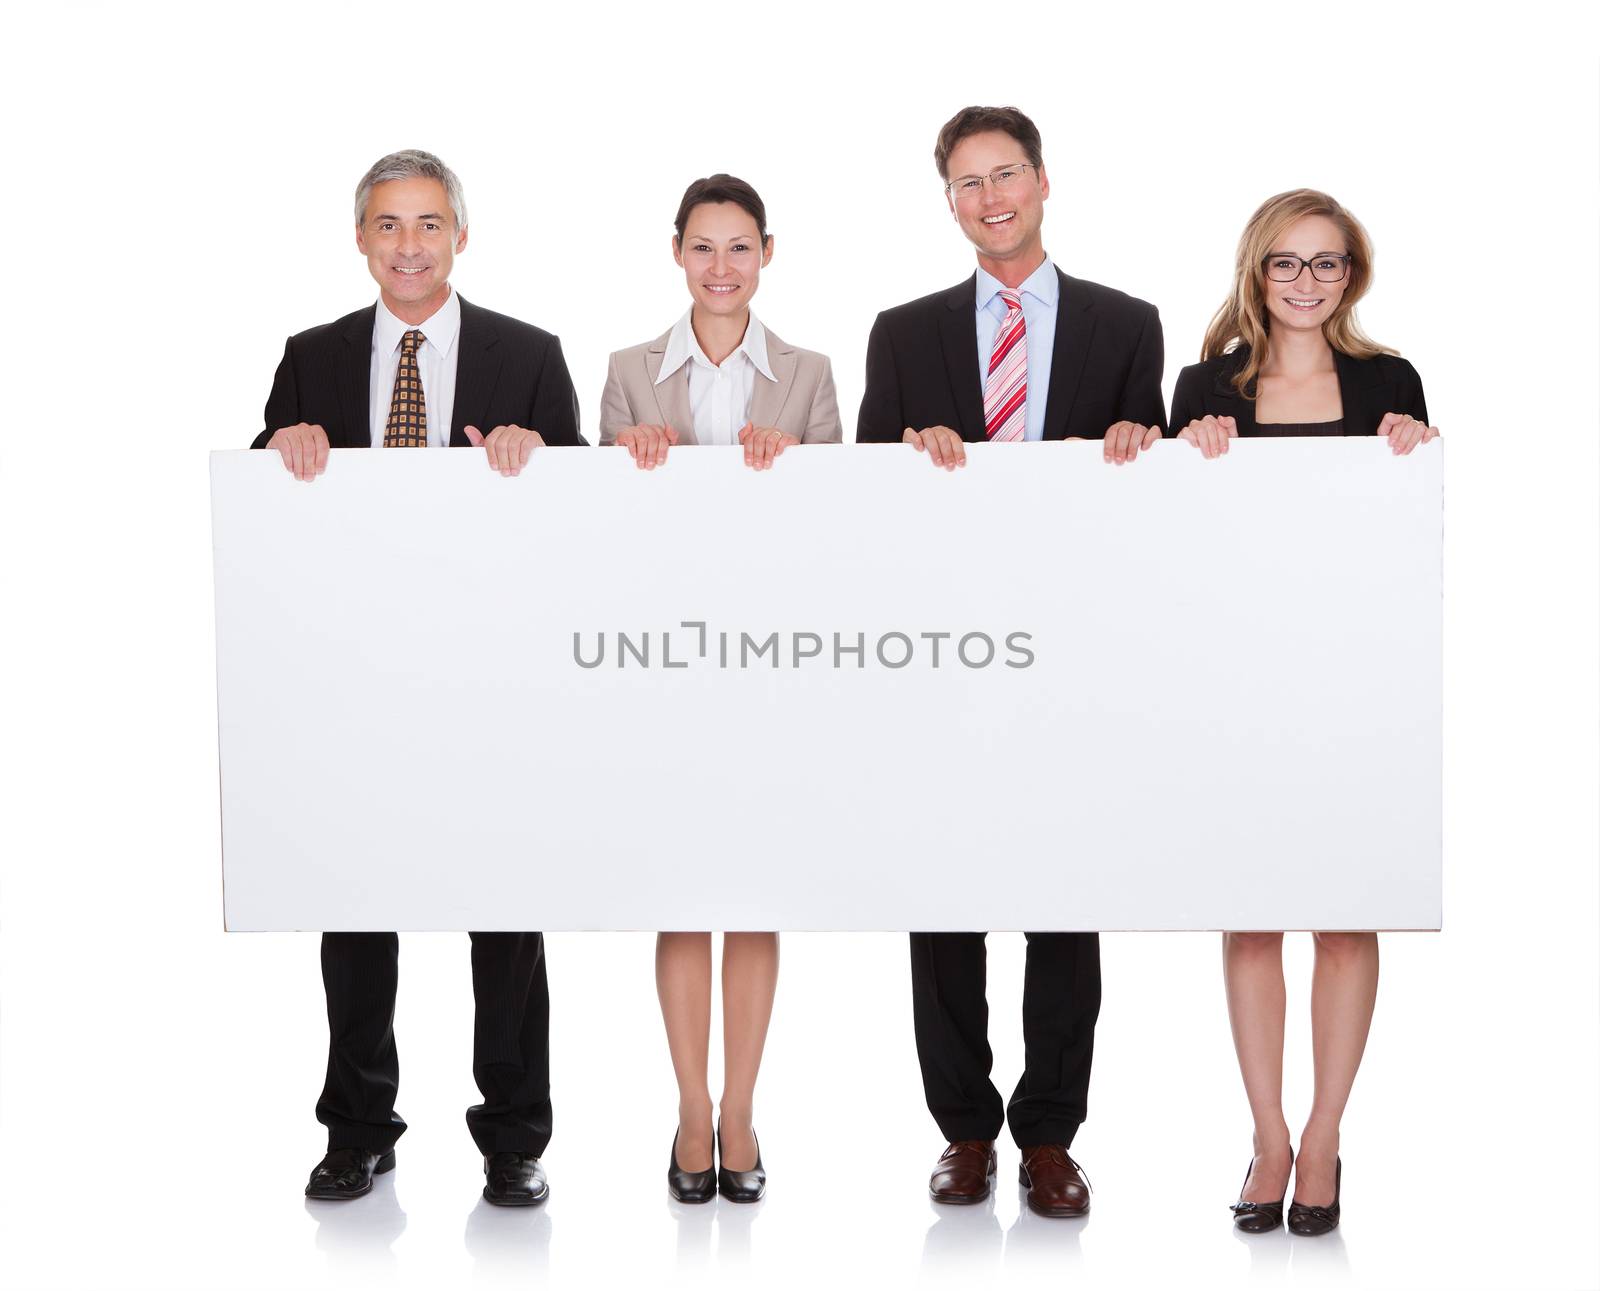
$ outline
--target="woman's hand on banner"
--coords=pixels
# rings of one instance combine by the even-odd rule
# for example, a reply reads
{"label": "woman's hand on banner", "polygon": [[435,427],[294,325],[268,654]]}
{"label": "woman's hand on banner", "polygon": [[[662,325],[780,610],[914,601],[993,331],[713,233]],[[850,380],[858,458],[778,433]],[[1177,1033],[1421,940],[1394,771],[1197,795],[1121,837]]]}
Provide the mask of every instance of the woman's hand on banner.
{"label": "woman's hand on banner", "polygon": [[679,442],[679,435],[671,426],[642,424],[625,428],[617,433],[615,441],[617,445],[626,447],[639,469],[648,470],[665,463],[669,447]]}

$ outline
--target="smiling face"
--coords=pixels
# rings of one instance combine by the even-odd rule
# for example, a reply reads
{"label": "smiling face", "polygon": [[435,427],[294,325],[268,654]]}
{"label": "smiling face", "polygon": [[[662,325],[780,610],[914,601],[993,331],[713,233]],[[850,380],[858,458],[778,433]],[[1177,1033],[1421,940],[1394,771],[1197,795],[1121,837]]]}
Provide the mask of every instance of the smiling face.
{"label": "smiling face", "polygon": [[381,183],[372,188],[363,222],[357,231],[357,241],[387,307],[406,322],[423,322],[446,300],[454,254],[464,249],[467,239],[466,229],[456,229],[444,185],[438,180],[420,177]]}
{"label": "smiling face", "polygon": [[967,136],[950,151],[947,164],[948,180],[957,182],[947,195],[952,214],[977,250],[980,265],[1004,280],[1000,268],[1009,262],[1016,267],[1019,263],[1029,271],[1043,260],[1042,234],[1043,202],[1049,195],[1049,183],[1043,167],[1024,166],[1008,186],[1000,190],[986,180],[976,194],[960,194],[960,181],[1026,162],[1023,146],[1003,131],[989,131]]}
{"label": "smiling face", "polygon": [[[1340,303],[1350,279],[1346,262],[1327,260],[1331,256],[1344,256],[1348,250],[1345,237],[1338,225],[1324,216],[1310,214],[1297,221],[1276,238],[1263,266],[1262,291],[1272,327],[1307,331],[1319,329],[1332,317]],[[1314,264],[1336,263],[1347,271],[1345,277],[1338,282],[1324,282],[1316,279],[1310,267],[1297,265],[1293,260],[1282,260],[1286,272],[1288,266],[1298,267],[1298,276],[1291,282],[1274,281],[1267,272],[1280,256],[1294,256]]]}
{"label": "smiling face", "polygon": [[747,308],[757,289],[761,269],[770,262],[773,248],[770,236],[764,247],[755,218],[734,202],[708,202],[695,205],[686,218],[682,240],[674,239],[674,257],[684,270],[687,286],[696,305],[714,315],[729,316]]}

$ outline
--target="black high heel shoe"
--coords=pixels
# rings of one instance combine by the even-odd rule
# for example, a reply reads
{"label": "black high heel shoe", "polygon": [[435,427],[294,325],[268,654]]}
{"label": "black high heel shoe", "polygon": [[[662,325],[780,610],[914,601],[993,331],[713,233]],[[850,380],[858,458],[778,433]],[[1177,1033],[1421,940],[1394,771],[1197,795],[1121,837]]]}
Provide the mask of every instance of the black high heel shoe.
{"label": "black high heel shoe", "polygon": [[1301,1236],[1318,1236],[1326,1234],[1338,1226],[1340,1219],[1340,1194],[1342,1179],[1342,1160],[1336,1157],[1336,1173],[1335,1196],[1330,1206],[1308,1206],[1298,1202],[1291,1203],[1287,1222],[1287,1226],[1291,1232]]}
{"label": "black high heel shoe", "polygon": [[702,1204],[710,1201],[717,1193],[717,1173],[714,1167],[695,1172],[687,1171],[681,1168],[676,1157],[676,1145],[678,1136],[675,1131],[667,1179],[670,1194],[677,1201],[689,1204]]}
{"label": "black high heel shoe", "polygon": [[759,1142],[752,1129],[752,1138],[756,1141],[757,1159],[753,1169],[741,1171],[731,1170],[721,1165],[722,1154],[719,1122],[716,1132],[718,1158],[717,1189],[725,1199],[737,1203],[752,1203],[760,1200],[764,1194],[766,1177],[760,1154]]}
{"label": "black high heel shoe", "polygon": [[[1287,1197],[1287,1182],[1285,1188],[1285,1194],[1275,1202],[1250,1202],[1242,1200],[1242,1190],[1248,1183],[1254,1162],[1254,1157],[1247,1169],[1246,1179],[1241,1186],[1241,1199],[1229,1207],[1234,1215],[1233,1224],[1238,1231],[1254,1234],[1270,1232],[1282,1225],[1284,1203]],[[1294,1158],[1291,1151],[1291,1173]]]}

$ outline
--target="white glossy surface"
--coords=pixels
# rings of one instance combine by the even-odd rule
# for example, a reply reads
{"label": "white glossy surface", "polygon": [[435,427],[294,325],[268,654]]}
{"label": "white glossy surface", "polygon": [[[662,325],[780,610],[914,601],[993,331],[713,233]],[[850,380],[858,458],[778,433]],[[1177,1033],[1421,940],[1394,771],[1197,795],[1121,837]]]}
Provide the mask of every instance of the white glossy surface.
{"label": "white glossy surface", "polygon": [[[1499,1008],[1498,934],[1477,928],[1384,937],[1384,976],[1371,1046],[1346,1119],[1344,1223],[1328,1240],[1235,1236],[1228,1211],[1249,1159],[1249,1121],[1229,1042],[1215,934],[1121,934],[1104,937],[1105,992],[1088,1120],[1073,1148],[1096,1189],[1087,1221],[1048,1221],[1025,1211],[1015,1180],[1017,1149],[1003,1141],[997,1199],[973,1210],[934,1207],[924,1189],[941,1141],[923,1106],[911,1038],[908,957],[901,934],[787,934],[778,1003],[756,1103],[770,1193],[758,1206],[672,1204],[663,1182],[677,1103],[651,979],[649,934],[560,934],[550,938],[555,1134],[546,1158],[553,1196],[539,1212],[500,1211],[480,1201],[481,1169],[461,1113],[472,1100],[466,936],[446,933],[403,936],[398,1030],[404,1134],[395,1170],[356,1203],[307,1203],[299,1192],[322,1147],[312,1114],[325,1050],[315,936],[208,932],[202,902],[174,900],[173,917],[147,919],[140,932],[100,925],[93,966],[61,957],[54,937],[8,938],[7,1110],[0,1279],[15,1287],[205,1288],[674,1285],[687,1286],[1030,1285],[1040,1277],[1087,1287],[1550,1287],[1591,1285],[1593,1160],[1575,1149],[1592,1130],[1592,1060],[1579,1050],[1560,1063],[1528,1065],[1510,1054],[1547,1055],[1566,1020],[1595,999],[1592,987],[1519,1002],[1485,1043],[1486,1010]],[[991,936],[991,1028],[998,1084],[1008,1090],[1020,1067],[1020,936]],[[55,1061],[69,1047],[56,1005],[82,991],[110,989],[96,1040],[126,1057],[112,1085]],[[1290,938],[1289,1119],[1296,1125],[1309,1103],[1306,938]],[[1559,1194],[1567,1221],[1530,1232],[1509,1199],[1521,1190]],[[1525,968],[1567,982],[1580,964],[1557,944],[1525,951]],[[62,1194],[77,1154],[92,1154],[93,1196]],[[28,964],[53,963],[50,989],[18,983]],[[1480,912],[1486,887],[1464,874],[1457,900]],[[107,961],[126,966],[109,985],[98,970]]]}

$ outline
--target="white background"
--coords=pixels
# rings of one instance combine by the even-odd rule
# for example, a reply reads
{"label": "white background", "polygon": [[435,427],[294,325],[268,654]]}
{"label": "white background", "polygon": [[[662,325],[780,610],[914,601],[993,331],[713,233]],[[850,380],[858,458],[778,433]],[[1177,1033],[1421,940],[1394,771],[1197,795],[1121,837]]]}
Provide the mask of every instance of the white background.
{"label": "white background", "polygon": [[[551,17],[434,6],[61,7],[8,24],[4,428],[0,432],[0,724],[0,1277],[13,1286],[261,1287],[613,1281],[791,1285],[1056,1278],[1078,1285],[1596,1286],[1596,70],[1593,22],[1571,7],[1210,6],[1073,19],[1054,5],[728,9],[574,7]],[[647,934],[552,937],[553,1199],[532,1216],[485,1211],[460,1110],[471,1100],[466,943],[458,934],[406,939],[398,1022],[410,1132],[381,1191],[342,1211],[307,1211],[297,1193],[321,1146],[313,1117],[324,1039],[314,937],[227,937],[220,931],[206,452],[251,438],[286,334],[366,304],[374,290],[352,245],[350,191],[367,163],[396,146],[433,148],[465,178],[473,235],[455,278],[465,296],[561,333],[592,429],[607,352],[660,333],[685,303],[667,248],[670,216],[689,178],[726,168],[759,186],[778,242],[757,309],[782,337],[833,356],[847,425],[859,399],[864,336],[877,309],[956,282],[972,267],[928,159],[937,127],[963,102],[1017,101],[1040,123],[1052,180],[1046,245],[1062,268],[1156,301],[1166,322],[1170,384],[1225,290],[1238,229],[1261,197],[1305,182],[1329,189],[1364,218],[1379,249],[1366,326],[1415,362],[1449,441],[1446,566],[1445,931],[1388,938],[1373,1041],[1345,1123],[1345,1223],[1333,1239],[1241,1243],[1226,1226],[1249,1146],[1211,935],[1109,936],[1091,1116],[1074,1148],[1098,1189],[1087,1225],[1035,1223],[1007,1183],[992,1210],[934,1215],[922,1192],[939,1142],[917,1087],[903,937],[791,936],[756,1115],[773,1185],[755,1212],[674,1213],[660,1184],[676,1103],[653,997]],[[1020,939],[996,936],[991,962],[997,1082],[1008,1089],[1019,1067]],[[1308,1104],[1304,938],[1293,945],[1287,1105],[1294,1125]],[[1207,644],[1190,642],[1170,662],[1203,678]],[[530,553],[478,552],[513,578]],[[640,560],[684,559],[667,536]]]}

